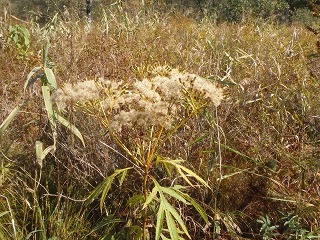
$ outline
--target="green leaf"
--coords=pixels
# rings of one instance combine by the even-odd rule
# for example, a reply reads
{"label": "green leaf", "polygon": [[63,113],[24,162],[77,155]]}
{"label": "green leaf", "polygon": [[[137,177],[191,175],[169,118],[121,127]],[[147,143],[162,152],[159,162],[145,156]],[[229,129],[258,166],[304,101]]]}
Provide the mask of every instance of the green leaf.
{"label": "green leaf", "polygon": [[123,183],[127,174],[128,170],[126,170],[122,172],[120,178],[119,182],[119,186],[122,186]]}
{"label": "green leaf", "polygon": [[28,101],[28,99],[26,100],[21,104],[14,108],[8,116],[2,123],[0,126],[0,140],[2,137],[2,135],[5,130],[13,120],[20,110]]}
{"label": "green leaf", "polygon": [[[37,80],[43,77],[44,76],[42,71],[42,67],[36,67],[28,74],[27,79],[24,85],[24,90],[25,90],[29,87]],[[36,74],[37,73],[39,74]]]}
{"label": "green leaf", "polygon": [[221,144],[221,146],[230,151],[239,155],[240,156],[241,156],[253,162],[258,164],[258,161],[254,159],[253,159],[246,155],[240,152],[239,151],[228,146],[223,144]]}
{"label": "green leaf", "polygon": [[188,178],[183,172],[181,169],[181,168],[178,167],[176,168],[181,177],[191,186],[194,186]]}
{"label": "green leaf", "polygon": [[55,114],[56,120],[60,122],[61,124],[67,128],[76,136],[80,139],[83,145],[84,147],[85,145],[85,143],[82,135],[80,131],[72,124],[67,120],[60,115],[59,114]]}
{"label": "green leaf", "polygon": [[103,182],[96,187],[89,196],[87,201],[90,203],[91,202],[95,199],[101,194],[100,203],[100,209],[102,210],[105,199],[110,189],[115,177],[120,174],[124,172],[125,171],[129,171],[127,170],[132,169],[132,167],[127,168],[114,170],[116,171],[111,175],[107,177],[106,178]]}
{"label": "green leaf", "polygon": [[50,90],[49,86],[42,86],[42,90],[43,98],[45,105],[45,106],[48,116],[50,122],[54,137],[56,137],[56,119],[52,104]]}
{"label": "green leaf", "polygon": [[147,198],[144,204],[142,209],[146,208],[148,205],[154,198],[157,194],[158,190],[159,190],[157,186],[155,186],[152,191]]}
{"label": "green leaf", "polygon": [[55,145],[52,145],[48,147],[43,150],[43,143],[40,141],[36,141],[36,154],[37,162],[40,166],[42,169],[43,161],[47,155],[51,152],[55,152],[56,148]]}
{"label": "green leaf", "polygon": [[203,185],[209,188],[211,187],[205,182],[207,181],[204,180],[199,176],[191,170],[179,164],[181,162],[183,162],[183,160],[178,159],[174,160],[168,159],[170,160],[164,159],[159,160],[162,162],[165,162],[173,165],[178,171],[185,180],[192,186],[193,186],[187,177],[181,170],[182,170],[188,174],[193,177],[199,182]]}
{"label": "green leaf", "polygon": [[188,203],[185,198],[181,195],[178,194],[174,189],[165,187],[161,187],[161,191],[171,196],[184,203],[184,204],[188,204]]}
{"label": "green leaf", "polygon": [[93,233],[102,228],[103,228],[108,225],[113,225],[117,223],[121,223],[125,221],[122,220],[117,218],[114,218],[114,216],[107,216],[107,217],[96,225],[85,237],[86,238]]}
{"label": "green leaf", "polygon": [[[177,222],[178,222],[182,229],[185,234],[190,238],[191,238],[185,225],[181,217],[180,216],[180,215],[176,210],[166,199],[162,199],[162,200],[164,203],[166,210],[167,211],[169,211]],[[169,224],[168,222],[168,218],[167,220],[167,224]]]}
{"label": "green leaf", "polygon": [[164,207],[163,203],[161,201],[158,212],[157,213],[156,230],[156,235],[155,240],[159,240],[162,230],[163,226],[164,214],[165,214]]}
{"label": "green leaf", "polygon": [[197,211],[207,224],[209,222],[208,219],[208,217],[206,213],[202,207],[191,197],[188,194],[184,193],[183,193],[179,191],[179,193],[183,195],[185,199],[189,201],[191,204]]}
{"label": "green leaf", "polygon": [[178,164],[179,165],[179,169],[180,168],[193,177],[199,182],[203,184],[205,186],[209,188],[211,187],[206,183],[206,181],[204,180],[199,176],[191,170],[183,166]]}
{"label": "green leaf", "polygon": [[57,89],[57,84],[55,76],[53,73],[52,69],[45,67],[44,66],[44,70],[48,83],[51,87],[51,88],[56,89]]}
{"label": "green leaf", "polygon": [[179,237],[176,225],[174,220],[172,216],[169,211],[165,211],[167,224],[168,229],[170,234],[171,240],[179,240]]}
{"label": "green leaf", "polygon": [[[235,175],[239,174],[248,170],[250,169],[248,168],[246,169],[244,169],[233,173],[222,176],[220,180],[226,179]],[[219,179],[218,177],[217,182]]]}
{"label": "green leaf", "polygon": [[104,202],[106,198],[107,194],[109,191],[111,187],[111,185],[114,179],[117,174],[115,173],[114,173],[106,179],[105,184],[103,188],[103,189],[100,200],[100,208],[102,212]]}

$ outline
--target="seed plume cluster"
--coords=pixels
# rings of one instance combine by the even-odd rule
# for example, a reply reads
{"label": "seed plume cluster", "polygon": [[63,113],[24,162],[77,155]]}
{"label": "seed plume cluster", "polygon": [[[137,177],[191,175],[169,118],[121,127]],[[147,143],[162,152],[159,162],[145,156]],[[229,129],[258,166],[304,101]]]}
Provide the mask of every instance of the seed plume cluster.
{"label": "seed plume cluster", "polygon": [[118,82],[108,80],[100,79],[96,81],[86,81],[72,85],[68,84],[63,88],[58,90],[54,95],[53,100],[60,109],[64,109],[71,102],[80,104],[93,100],[98,100],[100,109],[108,119],[109,127],[113,132],[120,132],[123,126],[132,127],[139,127],[143,128],[151,126],[161,126],[168,129],[176,122],[187,114],[205,107],[217,107],[223,99],[223,93],[222,89],[217,87],[215,83],[198,75],[179,71],[178,69],[172,69],[166,66],[161,66],[153,69],[149,77],[141,80]]}

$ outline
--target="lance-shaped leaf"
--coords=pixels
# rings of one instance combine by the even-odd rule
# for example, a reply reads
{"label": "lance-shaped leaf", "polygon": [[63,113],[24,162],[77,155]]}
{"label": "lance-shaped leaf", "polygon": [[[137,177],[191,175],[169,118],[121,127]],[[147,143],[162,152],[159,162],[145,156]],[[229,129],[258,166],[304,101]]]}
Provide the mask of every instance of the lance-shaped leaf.
{"label": "lance-shaped leaf", "polygon": [[8,116],[2,123],[0,126],[0,140],[3,133],[8,126],[13,120],[20,110],[28,101],[28,99],[26,100],[21,104],[15,107]]}
{"label": "lance-shaped leaf", "polygon": [[170,234],[171,240],[179,240],[179,236],[177,228],[174,220],[171,214],[170,215],[170,211],[165,211],[167,224],[168,229]]}
{"label": "lance-shaped leaf", "polygon": [[159,190],[157,186],[155,186],[152,191],[148,196],[144,204],[142,209],[146,208],[149,204],[156,196]]}
{"label": "lance-shaped leaf", "polygon": [[44,149],[43,148],[43,143],[40,141],[36,141],[36,152],[37,162],[42,169],[42,165],[43,161],[47,155],[51,152],[55,152],[56,149],[54,145],[52,145]]}
{"label": "lance-shaped leaf", "polygon": [[186,193],[183,193],[181,190],[180,192],[181,186],[179,185],[177,185],[173,187],[175,189],[176,193],[181,195],[187,201],[193,206],[204,220],[207,224],[208,222],[208,217],[203,208],[191,197]]}
{"label": "lance-shaped leaf", "polygon": [[72,124],[67,120],[60,115],[56,113],[55,116],[57,121],[58,121],[64,126],[70,130],[71,132],[72,133],[80,139],[84,147],[85,145],[85,143],[82,135],[80,131]]}
{"label": "lance-shaped leaf", "polygon": [[28,74],[27,79],[24,85],[24,90],[25,90],[33,84],[34,84],[35,81],[43,77],[44,75],[43,70],[42,72],[42,67],[36,67]]}
{"label": "lance-shaped leaf", "polygon": [[[174,207],[169,203],[164,195],[163,189],[164,190],[165,188],[160,186],[158,182],[154,179],[152,178],[153,181],[158,190],[160,197],[160,206],[162,203],[165,214],[167,226],[170,233],[171,238],[174,239],[178,239],[177,236],[179,237],[178,230],[179,230],[176,225],[175,222],[176,220],[178,224],[179,224],[184,234],[186,234],[191,240],[191,238],[185,225],[180,215]],[[181,199],[181,195],[177,197],[177,195],[171,191],[166,191],[170,193],[169,195],[174,197],[179,200]],[[163,217],[159,216],[161,217],[157,217],[157,221],[159,219],[163,221]],[[184,203],[187,200],[183,200]],[[157,222],[157,225],[161,224]]]}
{"label": "lance-shaped leaf", "polygon": [[164,215],[165,215],[164,206],[162,202],[161,201],[157,214],[156,231],[156,235],[155,240],[159,240],[160,237],[162,232],[163,227]]}
{"label": "lance-shaped leaf", "polygon": [[44,70],[46,77],[47,81],[51,88],[55,90],[56,88],[57,90],[57,84],[55,76],[53,73],[52,69],[45,67]]}
{"label": "lance-shaped leaf", "polygon": [[50,88],[49,86],[44,86],[46,85],[42,86],[42,93],[45,106],[50,123],[51,126],[54,143],[54,145],[56,145],[57,133],[56,122],[56,118],[51,99]]}
{"label": "lance-shaped leaf", "polygon": [[127,170],[132,169],[132,167],[127,168],[114,170],[116,171],[111,175],[105,178],[105,180],[96,187],[89,196],[87,202],[88,200],[88,203],[92,202],[95,199],[100,195],[101,195],[100,202],[100,208],[102,211],[103,205],[103,204],[107,195],[116,176],[123,173],[124,172],[129,171]]}
{"label": "lance-shaped leaf", "polygon": [[208,184],[207,184],[205,180],[204,180],[194,172],[186,167],[182,166],[184,165],[178,164],[184,162],[183,160],[179,159],[174,160],[170,159],[162,159],[158,161],[160,162],[167,163],[173,165],[177,170],[180,174],[183,179],[190,185],[193,186],[188,178],[185,173],[186,173],[190,176],[196,179],[198,182],[207,187],[210,188]]}

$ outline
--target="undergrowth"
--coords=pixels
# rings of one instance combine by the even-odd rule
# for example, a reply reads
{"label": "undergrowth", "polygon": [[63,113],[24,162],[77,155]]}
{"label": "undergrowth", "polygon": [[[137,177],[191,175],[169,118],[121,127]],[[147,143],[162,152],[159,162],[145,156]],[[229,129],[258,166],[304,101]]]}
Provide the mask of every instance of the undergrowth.
{"label": "undergrowth", "polygon": [[[1,107],[0,118],[2,122],[27,94],[32,97],[1,136],[0,177],[0,239],[153,239],[157,238],[226,239],[318,239],[320,234],[319,211],[320,207],[319,142],[320,138],[319,85],[319,54],[316,44],[318,37],[297,23],[283,25],[251,19],[238,24],[224,23],[217,25],[207,18],[199,21],[174,12],[164,14],[139,11],[132,15],[116,5],[104,11],[101,19],[89,24],[79,21],[62,21],[57,14],[45,27],[32,22],[22,23],[14,19],[2,18],[0,25],[0,51]],[[85,145],[67,128],[57,126],[57,136],[52,135],[49,118],[41,98],[41,85],[37,82],[24,92],[23,87],[30,71],[43,63],[41,48],[48,39],[51,44],[49,56],[58,87],[53,99],[62,114],[79,129],[84,139]],[[57,138],[55,152],[47,155],[39,167],[34,149],[35,142],[40,141],[49,147]],[[211,85],[224,91],[224,100],[209,104],[217,90],[210,90]],[[160,76],[170,78],[171,71],[180,74],[174,85],[161,85],[164,81]],[[184,75],[189,80],[178,87],[184,80]],[[198,80],[198,89],[192,88]]]}

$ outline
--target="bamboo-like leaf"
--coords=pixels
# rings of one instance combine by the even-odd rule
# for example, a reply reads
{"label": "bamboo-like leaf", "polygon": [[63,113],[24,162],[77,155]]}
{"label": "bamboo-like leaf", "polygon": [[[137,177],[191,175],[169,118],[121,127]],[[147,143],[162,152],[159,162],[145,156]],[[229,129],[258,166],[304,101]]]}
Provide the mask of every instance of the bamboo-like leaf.
{"label": "bamboo-like leaf", "polygon": [[100,200],[100,207],[101,211],[103,209],[103,205],[108,192],[109,192],[109,191],[111,187],[111,185],[114,179],[117,174],[115,173],[112,174],[112,175],[108,177],[102,192]]}
{"label": "bamboo-like leaf", "polygon": [[175,189],[165,187],[161,187],[161,191],[184,203],[184,204],[188,204],[188,203],[185,198],[174,190]]}
{"label": "bamboo-like leaf", "polygon": [[210,134],[207,133],[202,134],[200,137],[197,138],[189,144],[188,144],[191,148],[193,146],[204,139]]}
{"label": "bamboo-like leaf", "polygon": [[138,204],[136,203],[141,203],[145,200],[143,195],[141,194],[137,194],[139,195],[134,195],[133,197],[129,198],[128,203],[127,201],[128,205],[132,206]]}
{"label": "bamboo-like leaf", "polygon": [[[163,159],[162,162],[165,162],[171,164],[176,167],[179,172],[182,173],[178,170],[180,169],[187,173],[188,174],[193,177],[199,182],[203,185],[209,188],[211,187],[206,183],[206,181],[204,180],[194,172],[191,170],[179,164],[181,162],[183,162],[183,160],[171,160]],[[181,177],[185,178],[186,177],[184,173]]]}
{"label": "bamboo-like leaf", "polygon": [[100,206],[101,210],[102,210],[105,199],[110,189],[115,177],[120,174],[124,172],[125,171],[129,171],[127,170],[132,169],[132,167],[128,167],[128,168],[114,170],[116,171],[111,175],[107,177],[104,181],[95,188],[89,196],[87,202],[88,200],[88,203],[92,202],[95,199],[101,194],[100,202]]}
{"label": "bamboo-like leaf", "polygon": [[181,177],[191,186],[194,186],[188,178],[183,172],[181,169],[182,168],[176,168]]}
{"label": "bamboo-like leaf", "polygon": [[170,178],[172,175],[172,170],[171,166],[173,166],[165,162],[163,162],[164,167],[166,171],[166,172]]}
{"label": "bamboo-like leaf", "polygon": [[204,180],[199,176],[191,170],[181,165],[177,164],[179,167],[180,168],[193,177],[199,182],[203,184],[205,186],[209,188],[211,187],[206,183],[206,181]]}
{"label": "bamboo-like leaf", "polygon": [[207,224],[208,222],[208,217],[204,210],[192,197],[187,194],[180,191],[177,192],[182,195],[197,211],[204,220]]}
{"label": "bamboo-like leaf", "polygon": [[42,90],[43,98],[45,105],[45,106],[48,116],[51,126],[52,130],[55,136],[56,134],[56,119],[52,104],[50,90],[49,86],[42,86]]}
{"label": "bamboo-like leaf", "polygon": [[157,194],[159,189],[157,188],[159,187],[155,186],[152,191],[147,198],[144,204],[142,209],[146,208],[149,204],[154,198],[154,196],[155,198]]}
{"label": "bamboo-like leaf", "polygon": [[35,143],[36,149],[36,154],[37,162],[40,166],[42,169],[43,161],[47,155],[51,152],[53,153],[56,150],[55,145],[52,145],[48,147],[43,150],[43,143],[40,141],[36,141],[36,145]]}
{"label": "bamboo-like leaf", "polygon": [[24,90],[25,90],[29,87],[37,80],[44,76],[43,72],[39,72],[42,70],[42,67],[36,67],[28,74],[27,79],[24,85]]}
{"label": "bamboo-like leaf", "polygon": [[56,89],[57,89],[57,84],[55,76],[52,70],[52,69],[45,67],[44,66],[44,70],[48,83],[51,87],[51,88]]}
{"label": "bamboo-like leaf", "polygon": [[163,226],[164,214],[165,214],[164,207],[163,203],[161,201],[158,212],[157,213],[156,231],[156,235],[155,240],[159,240],[162,230]]}
{"label": "bamboo-like leaf", "polygon": [[170,234],[171,240],[179,240],[179,237],[176,225],[174,220],[172,216],[169,211],[165,211],[167,224],[168,229]]}
{"label": "bamboo-like leaf", "polygon": [[[162,200],[164,203],[166,211],[169,211],[177,222],[178,222],[181,227],[183,232],[191,239],[191,238],[185,225],[181,217],[180,216],[180,215],[176,210],[166,199],[162,199]],[[167,225],[168,223],[168,218],[167,220]]]}
{"label": "bamboo-like leaf", "polygon": [[94,227],[86,236],[85,234],[85,238],[86,238],[92,234],[93,233],[100,229],[104,228],[107,225],[116,225],[114,224],[125,222],[122,220],[117,218],[113,218],[115,217],[111,215],[112,216],[108,216]]}
{"label": "bamboo-like leaf", "polygon": [[56,120],[60,122],[61,124],[67,128],[76,136],[80,139],[83,145],[84,147],[85,145],[85,143],[82,135],[80,131],[72,124],[67,120],[60,115],[59,114],[55,114]]}
{"label": "bamboo-like leaf", "polygon": [[22,108],[23,104],[20,105],[14,108],[8,116],[2,123],[0,126],[0,140],[1,138],[3,133],[8,126],[13,120],[20,110]]}
{"label": "bamboo-like leaf", "polygon": [[237,150],[230,147],[226,145],[222,144],[221,145],[221,146],[230,151],[239,155],[240,156],[241,156],[253,162],[258,164],[258,161],[254,159],[253,159],[246,155],[238,151]]}
{"label": "bamboo-like leaf", "polygon": [[164,240],[172,240],[170,239],[165,236],[165,235],[161,234],[161,239]]}
{"label": "bamboo-like leaf", "polygon": [[43,143],[40,141],[36,141],[35,145],[36,151],[36,156],[37,162],[40,166],[42,169],[42,159],[43,147]]}
{"label": "bamboo-like leaf", "polygon": [[88,197],[87,201],[87,205],[88,204],[95,200],[102,192],[105,185],[105,183],[107,180],[107,178],[105,179],[92,191]]}
{"label": "bamboo-like leaf", "polygon": [[239,174],[248,170],[249,168],[245,169],[244,169],[233,173],[222,176],[220,180],[218,177],[217,181],[221,180],[226,179],[235,175]]}
{"label": "bamboo-like leaf", "polygon": [[122,186],[123,183],[127,174],[128,170],[126,170],[122,172],[119,180],[119,186]]}

